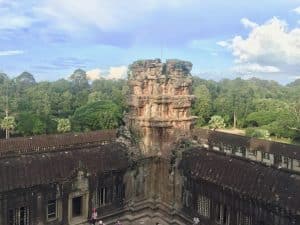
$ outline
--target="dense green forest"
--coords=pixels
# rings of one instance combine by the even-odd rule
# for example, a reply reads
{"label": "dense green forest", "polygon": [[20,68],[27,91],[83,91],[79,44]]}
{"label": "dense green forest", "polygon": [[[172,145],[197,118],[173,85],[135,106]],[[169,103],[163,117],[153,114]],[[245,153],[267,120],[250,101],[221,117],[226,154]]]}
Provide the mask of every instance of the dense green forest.
{"label": "dense green forest", "polygon": [[274,81],[261,80],[256,78],[245,80],[238,78],[233,80],[225,79],[219,82],[209,80],[205,80],[194,77],[193,92],[197,98],[193,106],[193,114],[198,116],[197,126],[213,125],[212,117],[217,116],[221,117],[222,121],[226,127],[229,127],[246,129],[246,135],[254,137],[263,138],[275,137],[276,138],[285,138],[286,142],[298,143],[300,136],[300,79],[297,80],[285,86],[281,85]]}
{"label": "dense green forest", "polygon": [[[110,80],[102,79],[89,82],[85,71],[77,68],[68,80],[63,79],[52,82],[36,82],[32,74],[25,72],[15,78],[11,79],[4,73],[0,73],[0,122],[1,128],[0,137],[4,139],[6,135],[19,136],[25,136],[74,131],[81,131],[116,128],[122,123],[122,116],[126,108],[126,94],[128,90],[125,80]],[[265,138],[272,137],[285,138],[291,142],[297,142],[300,138],[300,79],[285,86],[281,85],[276,82],[257,79],[244,80],[239,78],[232,80],[225,79],[219,82],[194,77],[193,92],[196,98],[191,112],[198,117],[196,127],[208,126],[212,128],[225,127],[233,127],[246,129],[246,135]]]}
{"label": "dense green forest", "polygon": [[[0,117],[2,130],[1,137],[5,137],[5,131],[8,127],[12,136],[25,136],[63,132],[76,131],[82,131],[114,128],[120,125],[123,111],[125,110],[126,80],[104,80],[106,79],[97,80],[91,83],[87,80],[87,76],[85,71],[78,69],[71,75],[68,80],[63,79],[53,82],[36,82],[32,74],[25,72],[13,79],[9,79],[4,73],[0,74]],[[8,109],[8,116],[6,116],[6,109]]]}

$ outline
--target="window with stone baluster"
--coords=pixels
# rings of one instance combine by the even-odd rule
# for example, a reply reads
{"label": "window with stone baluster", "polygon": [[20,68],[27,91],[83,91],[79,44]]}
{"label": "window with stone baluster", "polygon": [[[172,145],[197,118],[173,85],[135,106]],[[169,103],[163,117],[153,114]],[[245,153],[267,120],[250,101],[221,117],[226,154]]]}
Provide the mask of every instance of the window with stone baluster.
{"label": "window with stone baluster", "polygon": [[48,221],[53,220],[55,220],[57,217],[57,203],[56,199],[52,200],[49,200],[47,204],[47,219]]}
{"label": "window with stone baluster", "polygon": [[201,216],[209,218],[210,216],[210,199],[208,197],[201,195],[199,195],[197,201],[197,211]]}
{"label": "window with stone baluster", "polygon": [[8,225],[29,225],[30,223],[30,211],[28,206],[24,206],[22,207],[11,209],[9,209],[8,214]]}
{"label": "window with stone baluster", "polygon": [[237,224],[240,225],[252,225],[252,220],[250,216],[248,215],[243,214],[242,212],[238,212],[237,215]]}

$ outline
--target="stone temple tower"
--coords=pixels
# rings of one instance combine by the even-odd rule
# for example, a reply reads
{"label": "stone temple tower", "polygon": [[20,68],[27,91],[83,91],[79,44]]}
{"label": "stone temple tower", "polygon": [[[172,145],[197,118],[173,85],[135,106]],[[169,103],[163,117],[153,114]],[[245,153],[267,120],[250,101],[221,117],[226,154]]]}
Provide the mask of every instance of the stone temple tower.
{"label": "stone temple tower", "polygon": [[168,60],[164,64],[158,59],[154,60],[143,60],[137,61],[130,65],[129,70],[129,78],[128,78],[130,93],[128,105],[129,105],[129,112],[127,116],[127,125],[136,136],[139,141],[139,146],[144,156],[157,156],[168,157],[173,145],[180,139],[187,136],[194,123],[195,119],[190,113],[191,103],[194,97],[191,93],[192,78],[190,72],[193,66],[190,62],[178,60]]}

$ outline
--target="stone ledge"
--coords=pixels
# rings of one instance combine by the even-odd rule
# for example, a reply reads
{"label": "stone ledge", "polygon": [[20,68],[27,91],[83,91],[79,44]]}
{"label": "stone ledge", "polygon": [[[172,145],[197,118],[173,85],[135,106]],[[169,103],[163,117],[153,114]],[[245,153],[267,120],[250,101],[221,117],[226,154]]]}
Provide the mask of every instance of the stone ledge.
{"label": "stone ledge", "polygon": [[[163,225],[173,224],[174,225],[180,225],[191,224],[192,222],[190,218],[172,207],[170,205],[160,201],[154,200],[146,200],[148,199],[136,202],[135,201],[133,206],[129,206],[128,204],[122,209],[104,216],[101,219],[108,225],[114,225],[117,220],[121,221],[123,225],[154,224],[154,221],[159,222]],[[140,222],[144,221],[144,223]]]}

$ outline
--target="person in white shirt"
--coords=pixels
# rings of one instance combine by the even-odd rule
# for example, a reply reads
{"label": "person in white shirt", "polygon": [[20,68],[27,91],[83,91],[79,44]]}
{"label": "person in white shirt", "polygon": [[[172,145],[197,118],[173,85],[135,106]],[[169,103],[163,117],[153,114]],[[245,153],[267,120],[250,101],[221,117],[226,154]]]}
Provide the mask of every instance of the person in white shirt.
{"label": "person in white shirt", "polygon": [[92,216],[91,221],[92,224],[95,225],[96,223],[97,217],[98,217],[97,213],[96,208],[93,208]]}
{"label": "person in white shirt", "polygon": [[198,217],[194,217],[193,220],[193,225],[197,225],[201,222],[200,221]]}

